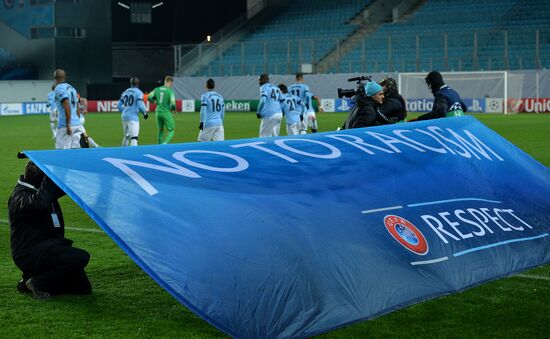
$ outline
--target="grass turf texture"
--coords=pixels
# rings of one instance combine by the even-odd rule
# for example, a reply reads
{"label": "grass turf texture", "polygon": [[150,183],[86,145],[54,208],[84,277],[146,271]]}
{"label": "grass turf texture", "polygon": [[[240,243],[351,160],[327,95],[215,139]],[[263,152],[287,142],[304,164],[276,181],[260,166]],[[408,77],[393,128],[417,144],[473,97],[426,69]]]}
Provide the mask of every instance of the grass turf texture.
{"label": "grass turf texture", "polygon": [[[60,199],[67,226],[96,232],[67,229],[66,236],[91,253],[91,260],[87,270],[94,289],[92,296],[61,296],[49,301],[37,301],[16,291],[15,286],[21,274],[12,262],[9,245],[9,228],[7,224],[7,201],[25,162],[14,157],[18,150],[53,148],[47,115],[34,116],[0,117],[0,159],[2,166],[0,173],[0,289],[0,338],[56,337],[60,338],[87,337],[107,337],[130,338],[140,337],[201,338],[220,337],[224,335],[189,311],[155,283],[106,235],[95,224],[69,197]],[[371,321],[363,322],[322,335],[329,338],[398,337],[548,337],[550,332],[550,281],[523,277],[508,277],[464,292],[418,304]],[[550,167],[550,115],[522,115],[509,116],[495,115],[477,115],[478,119],[544,164]],[[117,146],[121,144],[122,130],[119,114],[88,114],[86,129],[101,146]],[[253,113],[230,113],[226,116],[226,139],[257,137],[259,123]],[[198,133],[198,113],[178,113],[176,120],[176,133],[172,143],[195,141]],[[156,126],[153,115],[148,121],[141,120],[140,144],[156,144]],[[345,114],[324,113],[318,115],[321,131],[333,130],[343,122]],[[527,272],[524,274],[550,278],[550,264]]]}

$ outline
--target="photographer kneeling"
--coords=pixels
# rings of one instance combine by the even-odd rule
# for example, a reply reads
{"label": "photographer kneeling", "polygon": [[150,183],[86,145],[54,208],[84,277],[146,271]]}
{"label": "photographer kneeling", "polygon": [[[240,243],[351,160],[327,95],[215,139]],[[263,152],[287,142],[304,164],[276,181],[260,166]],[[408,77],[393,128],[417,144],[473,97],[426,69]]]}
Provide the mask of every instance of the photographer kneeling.
{"label": "photographer kneeling", "polygon": [[349,129],[367,127],[379,125],[381,124],[378,122],[379,118],[378,107],[384,102],[384,95],[383,88],[377,83],[373,81],[369,81],[359,88],[355,96],[356,100],[355,105],[350,112],[346,120],[342,129]]}

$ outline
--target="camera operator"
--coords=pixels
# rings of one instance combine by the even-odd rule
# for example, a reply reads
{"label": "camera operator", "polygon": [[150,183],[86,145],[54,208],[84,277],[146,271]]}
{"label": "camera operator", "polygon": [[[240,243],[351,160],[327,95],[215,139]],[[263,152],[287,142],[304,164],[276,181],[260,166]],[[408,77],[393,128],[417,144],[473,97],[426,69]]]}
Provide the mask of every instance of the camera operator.
{"label": "camera operator", "polygon": [[[367,127],[379,125],[378,121],[379,117],[378,109],[384,100],[384,92],[381,85],[373,81],[369,81],[364,84],[360,84],[358,89],[355,93],[356,103],[350,112],[342,128],[343,129],[349,129]],[[343,91],[339,88],[339,97]]]}
{"label": "camera operator", "polygon": [[379,117],[378,121],[380,125],[398,123],[403,122],[407,115],[406,104],[404,98],[399,94],[396,81],[392,77],[387,77],[378,83],[383,87],[384,93],[384,101],[379,108]]}
{"label": "camera operator", "polygon": [[457,92],[444,83],[442,76],[438,71],[431,71],[425,79],[426,84],[427,84],[434,96],[434,102],[432,111],[409,121],[416,121],[434,119],[446,117],[450,117],[463,116],[467,110],[467,106],[463,102]]}

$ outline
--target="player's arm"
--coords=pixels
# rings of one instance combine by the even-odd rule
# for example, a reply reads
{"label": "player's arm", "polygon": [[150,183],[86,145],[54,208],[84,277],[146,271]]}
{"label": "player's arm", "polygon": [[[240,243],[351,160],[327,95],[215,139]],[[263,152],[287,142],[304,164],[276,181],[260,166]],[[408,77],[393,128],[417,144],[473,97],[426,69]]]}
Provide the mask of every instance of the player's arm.
{"label": "player's arm", "polygon": [[260,101],[257,110],[257,114],[256,114],[258,119],[262,118],[261,113],[262,112],[266,103],[266,97],[267,96],[263,95],[260,97]]}
{"label": "player's arm", "polygon": [[67,135],[71,135],[72,133],[72,131],[70,127],[71,114],[71,110],[68,98],[64,98],[61,103],[64,109],[66,122],[66,131]]}
{"label": "player's arm", "polygon": [[206,119],[207,113],[207,99],[205,95],[204,95],[202,96],[201,97],[201,103],[200,116],[200,120],[199,129],[202,130],[204,126],[204,123]]}
{"label": "player's arm", "polygon": [[176,112],[176,103],[175,96],[173,91],[170,91],[170,109],[173,114],[177,113]]}
{"label": "player's arm", "polygon": [[124,108],[123,101],[123,97],[121,94],[121,97],[118,102],[117,105],[117,109],[118,107],[119,112],[123,112]]}
{"label": "player's arm", "polygon": [[260,87],[260,99],[259,104],[257,110],[257,118],[259,119],[262,117],[261,114],[265,106],[267,98],[267,94],[264,87]]}
{"label": "player's arm", "polygon": [[303,121],[303,115],[306,110],[304,103],[303,104],[302,100],[298,99],[297,103],[299,112],[300,112],[300,121]]}
{"label": "player's arm", "polygon": [[150,92],[147,98],[148,101],[152,103],[156,104],[156,89],[154,89],[154,90]]}
{"label": "player's arm", "polygon": [[304,93],[304,103],[307,110],[309,110],[311,106],[312,102],[311,93],[309,90],[306,90]]}
{"label": "player's arm", "polygon": [[316,100],[318,105],[318,111],[320,112],[324,112],[324,110],[322,106],[321,105],[321,99],[320,97],[316,95],[312,95],[312,99]]}
{"label": "player's arm", "polygon": [[147,110],[145,106],[143,98],[144,98],[144,96],[142,92],[140,91],[136,93],[136,99],[138,111],[142,113],[144,117],[144,119],[147,119],[148,117]]}

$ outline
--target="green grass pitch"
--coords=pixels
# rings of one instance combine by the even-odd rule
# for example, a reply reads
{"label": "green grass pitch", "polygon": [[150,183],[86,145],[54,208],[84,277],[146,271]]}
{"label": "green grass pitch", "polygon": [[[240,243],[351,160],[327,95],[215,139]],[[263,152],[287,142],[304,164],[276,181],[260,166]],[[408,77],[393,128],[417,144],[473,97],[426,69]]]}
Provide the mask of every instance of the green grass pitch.
{"label": "green grass pitch", "polygon": [[[62,296],[45,302],[37,301],[16,291],[15,286],[21,275],[13,263],[10,254],[7,218],[7,200],[25,162],[14,157],[18,150],[44,149],[53,148],[47,115],[32,116],[0,117],[0,200],[3,204],[0,213],[0,338],[38,338],[44,337],[67,338],[204,338],[223,337],[223,334],[193,314],[157,285],[68,197],[61,198],[67,227],[66,236],[74,240],[76,245],[91,252],[91,260],[87,270],[94,289],[92,296]],[[505,278],[464,292],[418,304],[373,320],[360,323],[323,335],[328,338],[403,337],[504,338],[548,338],[550,334],[550,264],[516,276]],[[550,115],[477,115],[478,119],[544,164],[550,167]],[[121,144],[122,130],[119,114],[93,113],[88,115],[86,126],[89,133],[101,146],[117,146]],[[256,137],[259,123],[254,114],[228,112],[226,116],[226,139]],[[196,141],[198,129],[198,113],[178,113],[176,120],[176,134],[172,143]],[[156,124],[153,116],[148,121],[141,120],[140,144],[156,144]],[[318,116],[321,131],[333,130],[343,122],[345,114],[325,113]]]}

